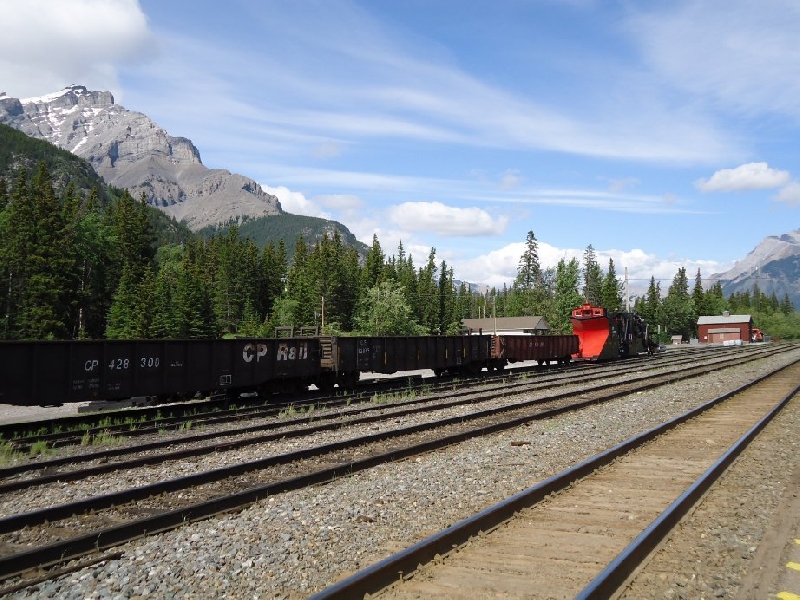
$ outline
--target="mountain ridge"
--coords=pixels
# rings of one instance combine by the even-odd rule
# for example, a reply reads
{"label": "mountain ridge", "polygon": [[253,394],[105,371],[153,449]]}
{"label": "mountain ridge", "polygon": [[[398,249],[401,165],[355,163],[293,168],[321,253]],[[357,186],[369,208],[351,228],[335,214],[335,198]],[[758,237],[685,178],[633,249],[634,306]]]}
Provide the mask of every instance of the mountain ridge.
{"label": "mountain ridge", "polygon": [[787,293],[795,308],[800,308],[800,228],[783,234],[767,236],[743,259],[736,261],[731,269],[723,273],[716,273],[710,276],[711,283],[720,282],[726,297],[734,293],[750,291],[757,285],[761,293],[768,295],[775,294],[780,301]]}
{"label": "mountain ridge", "polygon": [[193,230],[238,220],[245,216],[252,218],[284,214],[278,198],[265,192],[256,181],[223,169],[209,169],[202,164],[199,151],[188,138],[171,136],[143,113],[129,110],[115,103],[112,93],[105,91],[91,91],[81,85],[71,85],[58,92],[39,97],[20,99],[0,93],[0,121],[34,137],[46,140],[87,160],[107,184],[128,190],[136,199],[143,193],[148,202],[180,221],[184,221]]}

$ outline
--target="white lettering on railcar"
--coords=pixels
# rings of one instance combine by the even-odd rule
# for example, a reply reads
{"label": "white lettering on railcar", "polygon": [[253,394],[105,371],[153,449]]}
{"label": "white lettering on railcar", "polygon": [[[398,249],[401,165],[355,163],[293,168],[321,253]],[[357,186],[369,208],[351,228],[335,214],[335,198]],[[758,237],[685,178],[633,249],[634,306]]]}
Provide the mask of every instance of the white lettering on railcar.
{"label": "white lettering on railcar", "polygon": [[84,367],[86,372],[93,372],[99,365],[99,360],[97,359],[90,359],[85,362],[85,363]]}
{"label": "white lettering on railcar", "polygon": [[267,355],[268,351],[268,346],[265,344],[260,344],[248,343],[244,345],[242,357],[245,362],[250,363],[255,358],[258,363],[261,358]]}
{"label": "white lettering on railcar", "polygon": [[303,360],[308,359],[308,348],[307,343],[298,343],[297,346],[290,346],[285,343],[280,343],[277,350],[277,355],[276,357],[278,361]]}
{"label": "white lettering on railcar", "polygon": [[160,357],[140,357],[140,368],[156,368],[160,366]]}
{"label": "white lettering on railcar", "polygon": [[126,358],[119,358],[115,359],[112,359],[108,366],[110,370],[127,370],[130,365],[130,359]]}

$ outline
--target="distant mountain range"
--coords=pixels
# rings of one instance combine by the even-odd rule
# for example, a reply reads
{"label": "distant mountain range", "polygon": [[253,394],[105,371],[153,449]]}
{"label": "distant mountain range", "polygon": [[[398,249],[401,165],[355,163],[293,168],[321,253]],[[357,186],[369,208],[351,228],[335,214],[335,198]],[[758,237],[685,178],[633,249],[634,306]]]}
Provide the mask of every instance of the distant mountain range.
{"label": "distant mountain range", "polygon": [[[258,183],[244,176],[221,169],[209,169],[203,165],[198,150],[189,139],[170,135],[145,115],[115,104],[112,94],[106,91],[90,91],[82,85],[72,85],[58,92],[37,98],[18,99],[0,92],[0,121],[35,138],[45,140],[86,160],[107,184],[129,191],[136,200],[143,194],[150,204],[187,225],[191,230],[206,235],[237,223],[243,235],[249,235],[259,246],[282,238],[290,252],[299,234],[312,244],[326,232],[330,237],[337,230],[344,242],[357,248],[363,256],[368,247],[360,241],[341,223],[318,218],[290,214],[283,211],[278,198],[265,192]],[[261,222],[279,216],[279,224]]]}
{"label": "distant mountain range", "polygon": [[[46,140],[87,160],[106,183],[129,190],[136,199],[143,193],[149,202],[196,231],[210,232],[233,223],[240,223],[243,235],[251,235],[258,244],[280,236],[291,247],[299,234],[309,241],[338,229],[345,242],[357,247],[363,255],[367,247],[356,239],[344,225],[336,222],[285,213],[276,197],[267,193],[252,179],[221,169],[209,169],[202,164],[198,150],[188,138],[171,136],[144,114],[128,110],[116,104],[110,92],[90,91],[83,86],[74,85],[47,96],[19,100],[0,92],[0,121],[33,137]],[[768,237],[727,272],[712,275],[710,280],[721,282],[725,295],[752,289],[755,284],[767,295],[774,292],[780,300],[788,293],[796,309],[800,309],[800,228],[786,234]]]}
{"label": "distant mountain range", "polygon": [[763,294],[769,295],[774,292],[780,301],[788,294],[796,310],[800,310],[800,228],[785,234],[766,237],[743,259],[737,261],[731,269],[724,273],[711,275],[712,282],[720,281],[726,297],[733,293],[753,290],[756,284]]}
{"label": "distant mountain range", "polygon": [[110,92],[88,91],[84,86],[74,85],[52,94],[37,98],[19,99],[0,94],[0,122],[20,130],[30,136],[46,140],[87,160],[98,174],[109,184],[129,191],[137,200],[143,192],[150,203],[187,224],[193,230],[230,221],[245,215],[256,217],[279,214],[283,211],[277,198],[264,192],[259,184],[245,177],[220,169],[209,169],[202,164],[197,148],[186,138],[171,136],[144,114],[128,110],[116,104]]}

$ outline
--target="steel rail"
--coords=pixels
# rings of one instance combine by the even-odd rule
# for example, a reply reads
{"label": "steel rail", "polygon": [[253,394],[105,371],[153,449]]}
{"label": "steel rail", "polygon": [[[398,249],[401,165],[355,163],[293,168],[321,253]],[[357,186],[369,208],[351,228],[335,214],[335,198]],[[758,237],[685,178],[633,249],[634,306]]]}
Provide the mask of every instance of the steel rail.
{"label": "steel rail", "polygon": [[[389,416],[396,418],[428,411],[428,406],[393,411],[390,415],[382,414],[350,418],[363,413],[365,409],[355,409],[334,414],[311,417],[315,420],[331,421],[309,427],[299,426],[310,421],[308,417],[267,425],[255,425],[228,433],[228,435],[240,435],[244,433],[261,432],[265,429],[278,429],[299,425],[297,429],[262,434],[235,442],[222,443],[207,447],[176,450],[154,456],[144,456],[118,462],[109,462],[85,469],[44,474],[34,478],[0,483],[0,494],[47,484],[57,481],[66,482],[77,481],[92,476],[208,454],[220,451],[229,451],[259,443],[268,443],[279,439],[301,437],[316,433],[335,430],[343,427],[384,421]],[[23,465],[0,470],[0,478],[35,470],[46,470],[67,464],[129,454],[132,448],[119,448],[77,457],[68,457],[31,465]],[[555,401],[580,393],[573,390],[549,395],[525,402],[495,408],[457,417],[455,421],[442,420],[437,423],[445,425],[484,417]],[[150,451],[174,445],[175,440],[164,440],[135,447],[136,452]],[[197,435],[182,441],[186,443],[219,438],[222,434],[213,432]],[[507,386],[497,393],[481,395],[480,401],[488,401],[511,395]],[[465,404],[464,400],[453,400],[436,405],[435,410],[446,409]],[[404,406],[415,404],[425,404],[437,401],[437,395],[405,402]],[[592,387],[593,392],[621,386],[614,381]],[[629,385],[653,379],[645,375],[622,384]],[[604,401],[629,392],[621,388],[617,394],[599,399]],[[8,531],[4,518],[0,518],[0,534]],[[735,361],[722,362],[723,369],[737,364],[741,357]],[[473,390],[458,393],[459,396],[473,394]],[[605,380],[606,374],[598,374],[596,378]],[[401,428],[398,435],[410,433]],[[58,518],[42,516],[43,521]],[[713,363],[706,368],[716,367],[719,363]],[[687,376],[684,371],[679,377],[683,378]],[[664,384],[656,381],[652,385]],[[387,437],[394,432],[386,432]],[[648,388],[644,385],[639,390]]]}
{"label": "steel rail", "polygon": [[[375,593],[397,581],[405,574],[415,571],[420,564],[425,564],[465,543],[472,537],[495,528],[511,518],[520,511],[542,501],[550,494],[560,491],[619,457],[760,382],[792,365],[787,365],[760,377],[649,430],[630,438],[611,448],[553,476],[441,531],[310,596],[308,600],[345,600]],[[590,598],[609,597],[599,593]],[[800,390],[799,385],[792,394]]]}
{"label": "steel rail", "polygon": [[[335,478],[465,441],[474,437],[502,431],[538,419],[545,418],[604,401],[595,399],[568,406],[468,430],[327,468],[308,474],[270,483],[107,528],[15,554],[0,557],[0,579],[6,580],[36,568],[48,568],[119,545],[146,535],[170,530],[185,523],[201,520],[220,513],[238,509],[272,495],[330,481]],[[268,466],[272,463],[311,456],[320,449],[314,448],[283,455],[158,483],[97,498],[91,498],[66,505],[0,519],[0,524],[4,531],[15,531],[29,522],[51,521],[129,501],[186,488],[187,481],[195,484],[220,479],[224,471],[228,476]],[[363,437],[361,442],[376,441],[387,437],[385,432]],[[430,428],[428,424],[405,428],[406,433]],[[331,451],[347,446],[347,441],[325,446]],[[764,376],[724,396],[736,393],[761,380]],[[623,393],[612,393],[607,397],[615,397]],[[462,416],[447,421],[462,421]]]}
{"label": "steel rail", "polygon": [[[277,404],[263,405],[268,399],[263,398],[255,399],[241,398],[236,402],[243,405],[233,409],[229,408],[230,402],[226,403],[219,400],[210,400],[113,410],[109,412],[67,416],[45,421],[0,424],[0,438],[9,440],[16,445],[29,445],[34,441],[44,441],[52,446],[84,435],[88,430],[89,434],[114,430],[121,435],[145,435],[150,428],[177,427],[189,418],[198,419],[209,418],[219,422],[232,421],[275,413],[288,406],[323,402],[330,397],[318,392],[308,392],[309,396],[297,401],[282,401]],[[405,389],[410,379],[416,379],[421,377],[406,375],[389,379],[375,380],[349,396],[350,402],[361,397],[368,397],[377,389],[398,390]],[[487,372],[480,375],[483,382],[513,377],[519,373],[540,370],[539,366],[514,368],[500,374]],[[437,378],[435,382],[427,381],[420,384],[435,388],[453,385],[447,378]],[[107,425],[103,422],[111,419],[126,419],[138,428],[134,431],[122,429],[131,425],[127,423]],[[584,368],[582,363],[574,363],[570,369],[573,373]],[[334,406],[344,404],[348,399],[340,398],[329,403]],[[38,428],[50,430],[39,434],[30,433]],[[184,411],[203,411],[187,415]],[[689,361],[687,357],[681,357],[676,360]]]}
{"label": "steel rail", "polygon": [[[146,452],[175,445],[176,439],[167,439],[130,447],[112,448],[74,456],[69,456],[32,463],[26,463],[0,468],[0,480],[35,471],[47,471],[66,465],[118,457],[135,452]],[[264,425],[258,424],[230,430],[185,436],[177,442],[185,444],[226,437],[294,426],[312,421],[331,421],[344,419],[370,411],[375,408],[363,406],[325,415],[317,414]],[[406,407],[434,402],[443,396],[432,394],[419,398],[403,400],[402,405]],[[35,482],[41,484],[61,478],[72,477],[68,472],[37,477]],[[0,493],[8,492],[26,486],[15,481],[0,485]],[[335,424],[328,426],[320,425],[314,428],[305,428],[298,434],[334,429],[341,425]],[[153,460],[141,459],[134,459],[129,463],[116,463],[131,467],[153,464]],[[557,375],[552,378],[536,379],[536,384],[542,384],[546,388],[550,383],[558,384],[563,380]],[[671,367],[689,362],[695,363],[695,359],[683,359],[668,364],[660,363],[651,369]],[[447,397],[452,398],[476,393],[472,389],[462,390],[456,394],[452,394],[452,388],[448,385]],[[163,461],[178,458],[185,458],[193,454],[173,453],[160,455]],[[208,451],[238,448],[235,442],[219,444]],[[603,370],[581,380],[605,379],[610,375]],[[363,419],[351,419],[347,424],[368,423],[381,419],[368,417]],[[739,365],[746,357],[741,357],[721,363],[723,367]],[[436,408],[447,408],[464,403],[458,400],[443,402]],[[251,442],[270,441],[274,437],[270,434],[249,439]],[[422,412],[426,409],[408,409],[393,413],[394,416],[404,416],[410,414],[415,410]],[[512,383],[505,386],[506,393],[511,388],[529,385],[529,381],[521,383]],[[90,473],[82,472],[84,476],[88,474],[110,472],[114,470],[114,466],[110,463],[106,469]],[[331,408],[347,403],[347,398],[338,403],[333,403],[327,408]],[[289,437],[297,435],[290,431],[283,434]],[[490,400],[498,396],[484,396],[483,399]],[[747,356],[745,360],[752,360],[754,356]],[[786,348],[779,352],[787,351],[792,348]],[[549,396],[545,400],[554,398]]]}
{"label": "steel rail", "polygon": [[598,600],[609,597],[620,588],[634,571],[650,553],[678,523],[689,510],[719,478],[727,468],[747,447],[752,441],[772,420],[800,390],[799,384],[775,405],[772,409],[738,440],[696,481],[678,498],[626,548],[591,582],[575,598],[582,600]]}

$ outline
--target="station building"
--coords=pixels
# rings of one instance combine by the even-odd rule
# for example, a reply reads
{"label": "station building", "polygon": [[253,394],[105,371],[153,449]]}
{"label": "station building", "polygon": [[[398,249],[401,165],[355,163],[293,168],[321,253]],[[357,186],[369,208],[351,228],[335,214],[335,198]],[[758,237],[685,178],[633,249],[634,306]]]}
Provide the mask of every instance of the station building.
{"label": "station building", "polygon": [[498,334],[503,335],[524,334],[543,335],[549,333],[551,327],[542,316],[529,316],[527,317],[505,317],[489,318],[467,319],[462,319],[462,326],[469,329],[473,333],[477,333],[481,331],[485,334]]}

